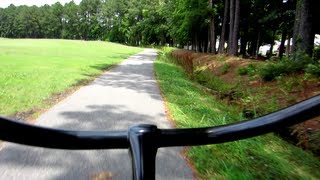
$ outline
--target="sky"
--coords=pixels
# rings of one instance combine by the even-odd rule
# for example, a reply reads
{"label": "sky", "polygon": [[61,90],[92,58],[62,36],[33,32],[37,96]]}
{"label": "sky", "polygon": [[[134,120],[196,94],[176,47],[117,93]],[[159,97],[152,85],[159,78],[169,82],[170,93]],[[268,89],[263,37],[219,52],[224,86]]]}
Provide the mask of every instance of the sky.
{"label": "sky", "polygon": [[[47,4],[51,5],[59,1],[63,6],[66,3],[72,1],[70,0],[0,0],[0,7],[3,8],[7,7],[11,4],[14,4],[15,6],[24,5],[32,6],[33,5],[41,6]],[[81,0],[75,0],[73,1],[77,4],[79,4]]]}

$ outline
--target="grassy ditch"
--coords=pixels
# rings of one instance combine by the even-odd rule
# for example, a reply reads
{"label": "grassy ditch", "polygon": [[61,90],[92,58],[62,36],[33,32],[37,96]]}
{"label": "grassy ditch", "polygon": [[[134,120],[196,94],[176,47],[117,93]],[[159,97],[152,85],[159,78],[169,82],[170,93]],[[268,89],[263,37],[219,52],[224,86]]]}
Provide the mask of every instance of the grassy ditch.
{"label": "grassy ditch", "polygon": [[[188,156],[194,164],[201,179],[281,179],[285,178],[294,179],[320,179],[320,161],[311,154],[300,149],[292,145],[272,134],[268,134],[263,136],[224,144],[194,147],[190,148],[187,152]],[[183,128],[213,126],[236,122],[244,119],[243,113],[239,112],[239,107],[227,104],[218,98],[214,97],[198,85],[190,80],[184,70],[173,63],[175,60],[168,57],[163,50],[159,56],[155,64],[156,77],[160,85],[161,90],[166,99],[168,107],[171,117],[179,128]]]}
{"label": "grassy ditch", "polygon": [[14,39],[0,39],[0,115],[4,116],[23,111],[27,111],[35,107],[39,106],[43,107],[47,104],[45,100],[49,98],[54,94],[60,93],[86,80],[91,79],[104,71],[113,65],[120,62],[127,57],[142,50],[143,49],[125,46],[113,43],[104,42],[59,40],[54,40]]}
{"label": "grassy ditch", "polygon": [[[319,62],[306,57],[301,56],[302,61],[294,61],[286,59],[275,61],[261,61],[216,55],[205,54],[182,50],[175,50],[172,54],[175,58],[175,63],[180,65],[187,73],[189,78],[205,87],[207,91],[227,104],[237,107],[242,114],[247,118],[252,118],[264,115],[296,103],[316,95],[320,94],[320,78],[317,74]],[[320,116],[289,128],[282,130],[281,135],[299,146],[316,154],[320,155]]]}

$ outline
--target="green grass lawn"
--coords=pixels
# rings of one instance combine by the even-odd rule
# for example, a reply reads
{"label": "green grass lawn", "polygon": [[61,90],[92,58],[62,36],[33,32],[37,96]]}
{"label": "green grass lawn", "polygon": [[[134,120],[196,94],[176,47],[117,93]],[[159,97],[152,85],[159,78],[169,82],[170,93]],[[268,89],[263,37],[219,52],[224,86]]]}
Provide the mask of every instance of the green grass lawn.
{"label": "green grass lawn", "polygon": [[89,79],[99,74],[112,65],[117,63],[131,55],[137,53],[143,49],[105,42],[90,41],[54,40],[10,39],[0,39],[0,115],[4,116],[27,110],[37,106],[45,106],[44,100],[50,98],[53,94],[61,92],[86,79]]}
{"label": "green grass lawn", "polygon": [[[201,179],[320,179],[320,160],[312,155],[292,145],[272,134],[268,134],[263,136],[229,143],[214,145],[194,147],[187,151],[188,156],[194,164]],[[155,64],[156,75],[162,92],[166,98],[171,117],[173,118],[179,128],[201,127],[214,126],[230,123],[244,119],[236,108],[225,104],[202,90],[190,80],[182,69],[171,63],[166,55],[160,53],[159,57]]]}

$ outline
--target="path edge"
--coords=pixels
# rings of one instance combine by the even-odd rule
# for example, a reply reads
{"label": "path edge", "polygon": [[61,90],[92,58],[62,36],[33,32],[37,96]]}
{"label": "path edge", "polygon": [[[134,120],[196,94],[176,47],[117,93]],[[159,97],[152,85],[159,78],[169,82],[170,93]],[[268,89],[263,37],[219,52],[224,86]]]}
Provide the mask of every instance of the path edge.
{"label": "path edge", "polygon": [[[156,80],[157,87],[160,93],[164,107],[166,116],[166,120],[168,121],[172,128],[177,128],[176,123],[172,117],[169,109],[168,102],[162,91],[160,87],[159,81],[157,77],[157,75],[154,68],[155,64],[154,62],[157,61],[158,55],[158,51],[156,50],[157,55],[154,61],[153,62],[153,67],[154,71],[153,72],[154,79]],[[190,147],[184,146],[180,152],[179,150],[179,153],[182,157],[186,163],[192,171],[192,172],[194,179],[198,180],[200,179],[197,171],[194,164],[193,163],[189,158],[186,152],[190,149]]]}

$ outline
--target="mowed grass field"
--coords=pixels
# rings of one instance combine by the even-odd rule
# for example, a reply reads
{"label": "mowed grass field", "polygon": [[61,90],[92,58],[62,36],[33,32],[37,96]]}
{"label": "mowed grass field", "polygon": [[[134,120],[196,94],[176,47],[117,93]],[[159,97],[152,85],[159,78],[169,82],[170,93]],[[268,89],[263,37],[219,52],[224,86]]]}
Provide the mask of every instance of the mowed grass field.
{"label": "mowed grass field", "polygon": [[142,51],[142,49],[107,42],[89,41],[57,40],[52,40],[42,39],[38,40],[30,39],[4,39],[0,38],[0,116],[4,116],[11,115],[15,113],[29,110],[35,107],[46,106],[45,100],[49,98],[54,94],[62,92],[83,81],[89,79],[98,75],[111,66],[120,62],[131,55]]}

